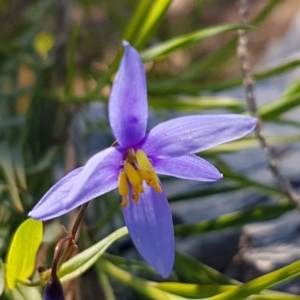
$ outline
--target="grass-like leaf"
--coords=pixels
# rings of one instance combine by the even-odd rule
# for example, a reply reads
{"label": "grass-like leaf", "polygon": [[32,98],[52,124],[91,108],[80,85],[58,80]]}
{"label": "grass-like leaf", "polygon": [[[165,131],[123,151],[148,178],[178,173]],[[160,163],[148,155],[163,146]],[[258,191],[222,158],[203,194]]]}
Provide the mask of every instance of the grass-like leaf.
{"label": "grass-like leaf", "polygon": [[186,235],[197,234],[217,230],[224,229],[230,227],[238,227],[255,222],[268,220],[276,218],[295,207],[289,202],[284,202],[276,205],[271,205],[259,207],[251,209],[244,211],[237,211],[225,214],[215,219],[211,220],[205,220],[196,224],[176,225],[175,230],[176,235]]}
{"label": "grass-like leaf", "polygon": [[148,11],[148,12],[143,21],[139,25],[141,26],[138,32],[136,37],[133,42],[133,44],[136,48],[140,48],[146,43],[148,39],[158,26],[160,23],[164,15],[172,1],[170,0],[154,0],[153,2],[152,0],[152,5]]}
{"label": "grass-like leaf", "polygon": [[18,300],[27,300],[31,299],[38,300],[42,300],[42,297],[40,292],[38,288],[36,287],[29,287],[24,285],[18,284],[15,288],[8,291],[7,294],[9,295],[9,299]]}
{"label": "grass-like leaf", "polygon": [[284,113],[300,105],[300,100],[299,102],[300,97],[300,93],[299,92],[291,95],[289,94],[284,96],[275,101],[265,105],[259,109],[259,112],[258,112],[262,119],[275,119],[282,115]]}
{"label": "grass-like leaf", "polygon": [[101,259],[98,264],[99,268],[110,276],[127,286],[128,286],[136,291],[144,297],[141,299],[164,300],[166,299],[171,300],[183,300],[187,299],[187,298],[172,294],[161,290],[155,287],[156,283],[136,277],[105,259]]}
{"label": "grass-like leaf", "polygon": [[19,185],[21,189],[26,190],[27,188],[26,175],[25,171],[24,158],[22,152],[21,143],[18,143],[13,147],[12,152],[13,164],[15,172]]}
{"label": "grass-like leaf", "polygon": [[[236,300],[245,299],[250,296],[261,292],[271,287],[272,287],[296,277],[300,276],[300,260],[297,261],[286,266],[258,277],[248,282],[221,294],[211,297],[210,300]],[[285,298],[280,298],[268,298],[271,299],[287,299]]]}
{"label": "grass-like leaf", "polygon": [[232,25],[225,24],[227,25],[221,25],[203,29],[190,33],[177,37],[171,39],[154,46],[149,49],[142,52],[141,56],[144,61],[148,61],[159,58],[168,54],[176,50],[181,49],[188,46],[207,38],[229,31],[235,30],[243,28],[251,28],[253,27],[242,25],[238,25],[236,24]]}
{"label": "grass-like leaf", "polygon": [[213,109],[227,109],[233,111],[241,111],[245,109],[244,104],[240,100],[231,98],[222,97],[187,97],[189,96],[181,97],[172,97],[150,97],[149,102],[150,106],[156,109],[168,109],[181,111],[190,111],[194,113],[195,111]]}
{"label": "grass-like leaf", "polygon": [[77,255],[73,257],[62,265],[59,271],[59,276],[62,282],[69,280],[78,276],[82,274],[95,263],[109,246],[120,238],[126,235],[128,232],[126,227],[122,227],[89,248],[81,252]]}
{"label": "grass-like leaf", "polygon": [[8,185],[9,191],[10,192],[13,204],[14,205],[17,212],[21,213],[24,211],[23,206],[21,200],[19,196],[16,179],[14,170],[13,161],[10,148],[7,142],[4,141],[0,143],[0,166],[2,169],[5,178]]}
{"label": "grass-like leaf", "polygon": [[238,282],[222,274],[214,269],[183,253],[177,252],[176,255],[174,270],[179,278],[181,282],[186,282],[200,284],[198,283],[211,285],[214,284],[221,284],[219,285],[234,284]]}

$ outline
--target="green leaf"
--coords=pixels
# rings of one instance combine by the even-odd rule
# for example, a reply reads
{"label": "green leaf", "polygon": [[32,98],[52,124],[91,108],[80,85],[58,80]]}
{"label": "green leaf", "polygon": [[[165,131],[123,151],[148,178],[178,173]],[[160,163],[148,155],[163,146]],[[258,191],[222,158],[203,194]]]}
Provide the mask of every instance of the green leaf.
{"label": "green leaf", "polygon": [[58,148],[54,146],[50,147],[49,147],[46,153],[42,156],[40,160],[36,165],[28,167],[27,172],[27,173],[31,175],[37,173],[44,171],[53,165],[53,162],[57,153]]}
{"label": "green leaf", "polygon": [[[286,72],[294,69],[295,68],[299,67],[300,63],[300,58],[295,58],[297,59],[294,59],[286,61],[268,69],[263,70],[259,72],[254,73],[253,75],[255,80],[258,80],[270,78],[276,76],[281,75]],[[298,86],[299,88],[299,84],[298,82]],[[298,91],[299,93],[299,89],[298,87]]]}
{"label": "green leaf", "polygon": [[243,175],[239,172],[235,172],[233,171],[229,168],[223,165],[218,165],[218,167],[225,178],[236,181],[240,184],[246,185],[249,187],[257,189],[260,192],[269,196],[273,194],[276,195],[281,196],[285,196],[285,193],[279,188],[275,186],[271,186],[260,181],[252,179],[247,176]]}
{"label": "green leaf", "polygon": [[108,277],[105,273],[101,271],[99,267],[99,263],[96,264],[98,276],[101,287],[105,296],[104,298],[106,299],[113,300],[117,300],[117,299],[114,293],[114,289]]}
{"label": "green leaf", "polygon": [[19,185],[21,189],[26,190],[27,188],[26,178],[25,171],[24,160],[22,152],[21,143],[17,143],[13,148],[12,151],[12,155],[14,168],[16,176],[18,180]]}
{"label": "green leaf", "polygon": [[110,276],[122,283],[126,286],[130,287],[135,290],[140,294],[143,295],[142,299],[163,300],[186,300],[188,299],[183,297],[168,293],[159,289],[155,287],[156,283],[133,276],[132,274],[115,265],[106,259],[102,258],[98,263],[98,267],[105,272]]}
{"label": "green leaf", "polygon": [[[237,39],[236,37],[231,40],[225,45],[216,51],[207,56],[202,60],[198,63],[196,63],[189,69],[181,74],[179,77],[183,79],[188,80],[200,74],[206,74],[212,71],[214,72],[217,65],[219,70],[226,62],[230,61],[229,58],[236,54],[236,49]],[[266,20],[269,15],[273,12],[274,8],[282,2],[282,0],[270,0],[265,6],[249,23],[257,26],[265,20]]]}
{"label": "green leaf", "polygon": [[25,286],[25,285],[18,284],[16,287],[8,291],[8,295],[10,296],[10,299],[17,300],[27,300],[31,299],[38,300],[42,300],[41,294],[38,288],[34,287]]}
{"label": "green leaf", "polygon": [[133,46],[137,47],[135,48],[140,48],[146,43],[148,39],[155,30],[161,21],[165,13],[172,1],[170,0],[154,0],[152,5],[144,19],[142,23],[139,24],[141,27],[138,33],[136,38],[133,42]]}
{"label": "green leaf", "polygon": [[232,184],[224,186],[216,186],[204,188],[193,190],[179,192],[173,195],[168,195],[168,200],[171,202],[179,201],[183,201],[189,199],[193,199],[197,198],[197,200],[201,200],[199,199],[201,198],[218,194],[223,194],[229,192],[234,192],[245,188],[249,188],[249,185],[243,184],[237,183],[239,184]]}
{"label": "green leaf", "polygon": [[144,0],[142,1],[138,1],[137,4],[134,14],[131,18],[131,19],[126,28],[123,36],[125,40],[130,41],[134,46],[135,42],[135,39],[137,36],[138,29],[140,28],[140,24],[143,24],[144,19],[146,18],[147,14],[150,9],[152,4],[152,0]]}
{"label": "green leaf", "polygon": [[209,285],[184,283],[176,282],[163,282],[153,286],[164,291],[186,297],[197,298],[195,297],[200,298],[209,297],[229,290],[234,286],[232,285]]}
{"label": "green leaf", "polygon": [[244,104],[239,100],[231,98],[227,98],[223,97],[222,98],[212,97],[173,97],[167,96],[169,97],[150,97],[149,102],[150,106],[157,109],[169,109],[183,111],[190,111],[195,112],[195,109],[199,110],[216,109],[224,108],[229,110],[240,111],[244,109]]}
{"label": "green leaf", "polygon": [[274,292],[270,293],[258,295],[253,295],[251,296],[251,300],[287,300],[298,300],[300,299],[299,295],[287,294],[288,293]]}
{"label": "green leaf", "polygon": [[87,249],[81,252],[77,255],[73,257],[62,265],[59,271],[59,276],[62,281],[66,281],[76,277],[82,274],[96,262],[110,245],[122,237],[129,233],[126,227],[122,227],[111,234],[94,245]]}
{"label": "green leaf", "polygon": [[280,216],[286,212],[291,210],[295,207],[289,202],[284,202],[279,204],[260,207],[244,211],[236,211],[225,214],[215,219],[211,220],[207,220],[194,224],[176,225],[175,230],[176,235],[180,235],[187,236],[185,235],[197,234],[216,230],[223,229],[230,227],[239,227],[243,225],[259,221],[263,221],[272,219],[276,218]]}
{"label": "green leaf", "polygon": [[[162,94],[171,93],[173,89],[179,94],[183,92],[190,94],[198,94],[204,91],[217,92],[228,89],[236,87],[242,85],[242,79],[240,76],[234,79],[211,82],[199,83],[198,80],[189,82],[189,85],[186,79],[183,75],[180,75],[175,78],[170,79],[169,77],[157,80],[152,80],[150,83],[150,90],[156,94]],[[281,63],[271,68],[254,73],[253,74],[255,81],[271,78],[282,74],[295,68],[299,67],[300,63],[300,59],[294,59],[289,61]],[[300,82],[296,81],[284,94],[284,95],[289,97],[297,92],[298,94],[300,91]],[[198,74],[194,74],[194,76],[199,76],[203,71],[199,70]],[[193,68],[193,64],[190,68]],[[194,84],[190,83],[194,82]]]}
{"label": "green leaf", "polygon": [[35,261],[37,252],[42,241],[43,230],[43,226],[41,221],[31,219],[27,219],[18,227],[14,235],[10,246],[8,252],[6,263],[6,280],[8,288],[11,289],[16,286],[17,281],[26,281],[32,273],[35,267]]}
{"label": "green leaf", "polygon": [[17,187],[15,175],[11,153],[11,150],[9,146],[6,142],[1,142],[0,145],[0,165],[3,171],[5,179],[8,185],[9,191],[11,195],[13,203],[17,211],[17,212],[21,213],[24,211],[21,200],[20,199]]}
{"label": "green leaf", "polygon": [[221,284],[223,285],[236,283],[236,281],[222,274],[214,269],[187,255],[176,251],[176,257],[175,261],[174,270],[180,279],[182,281],[191,283],[212,284]]}
{"label": "green leaf", "polygon": [[275,119],[287,111],[299,106],[300,104],[300,93],[298,92],[299,93],[285,95],[277,100],[261,107],[258,112],[262,119]]}
{"label": "green leaf", "polygon": [[[275,291],[267,290],[260,287],[264,286],[267,287],[271,280],[267,274],[255,279],[251,281],[253,289],[257,289],[251,293],[243,291],[243,286],[247,286],[250,283],[243,284],[224,275],[200,262],[193,258],[178,252],[176,255],[175,266],[175,270],[181,282],[182,281],[189,282],[189,284],[170,282],[159,283],[154,286],[165,291],[192,298],[199,297],[208,297],[215,294],[215,296],[208,299],[213,300],[217,299],[220,300],[224,299],[231,300],[249,299],[246,297],[251,295],[251,299],[269,300],[274,299],[282,300],[283,299],[296,299],[294,295]],[[287,270],[285,266],[281,272],[273,271],[274,275],[270,277],[275,280],[276,278],[279,279],[278,272],[282,275],[281,279],[285,278],[283,272]],[[263,294],[259,295],[253,295],[260,292],[263,291]],[[287,276],[292,274],[288,271]],[[299,261],[296,265],[299,266]],[[226,296],[223,299],[222,295]]]}
{"label": "green leaf", "polygon": [[[253,78],[254,76],[255,81],[263,80],[264,79],[268,79],[276,76],[281,75],[285,72],[290,71],[300,66],[300,59],[298,58],[296,59],[290,60],[286,62],[286,61],[268,69],[263,70],[253,73]],[[233,88],[239,86],[243,83],[243,81],[239,76],[239,78],[223,81],[210,83],[206,83],[202,85],[199,85],[199,91],[203,90],[214,91],[214,92],[221,91],[227,89]],[[299,94],[299,85],[298,83],[297,91]],[[180,78],[176,78],[179,79],[180,81]]]}
{"label": "green leaf", "polygon": [[[193,298],[201,298],[201,299],[205,298],[228,291],[237,286],[235,285],[208,285],[184,283],[174,282],[162,282],[154,286],[164,291],[186,297]],[[252,295],[250,300],[288,300],[297,299],[299,300],[300,296],[285,293],[269,291],[265,291],[265,295]]]}
{"label": "green leaf", "polygon": [[142,60],[147,61],[152,60],[168,54],[180,48],[186,47],[206,38],[208,38],[227,31],[235,30],[243,28],[252,28],[254,27],[238,25],[222,25],[204,29],[200,30],[168,40],[150,48],[150,49],[143,51],[141,54]]}
{"label": "green leaf", "polygon": [[286,96],[290,96],[295,94],[299,94],[300,90],[300,80],[298,79],[296,80],[289,86],[288,87],[285,91],[283,95]]}
{"label": "green leaf", "polygon": [[[300,260],[297,261],[281,268],[258,277],[246,283],[236,287],[228,291],[212,297],[211,296],[210,300],[236,300],[245,299],[250,296],[258,293],[264,291],[264,290],[289,280],[300,276]],[[268,298],[271,299],[289,299],[287,298],[275,298]]]}
{"label": "green leaf", "polygon": [[[201,153],[209,156],[221,154],[239,151],[241,151],[248,148],[255,147],[259,146],[259,143],[256,137],[248,137],[241,139],[223,144],[207,150],[206,150]],[[283,135],[285,136],[278,135],[274,135],[272,136],[268,136],[266,137],[266,141],[271,145],[284,145],[292,143],[297,142],[299,141],[300,137],[299,135]]]}

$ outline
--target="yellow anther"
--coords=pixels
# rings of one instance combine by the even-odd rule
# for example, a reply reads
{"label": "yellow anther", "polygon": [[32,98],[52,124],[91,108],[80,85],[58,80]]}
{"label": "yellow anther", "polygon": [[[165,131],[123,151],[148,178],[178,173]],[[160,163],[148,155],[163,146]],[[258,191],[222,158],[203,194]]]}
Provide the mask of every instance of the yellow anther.
{"label": "yellow anther", "polygon": [[141,178],[147,182],[150,181],[153,175],[154,171],[152,170],[139,169],[138,172],[139,173]]}
{"label": "yellow anther", "polygon": [[161,192],[160,182],[158,177],[154,170],[155,169],[149,170],[149,169],[147,170],[141,169],[138,171],[142,179],[145,180],[147,185],[154,188],[157,192]]}
{"label": "yellow anther", "polygon": [[154,189],[157,193],[161,193],[162,191],[162,189],[160,183],[158,183],[153,187]]}
{"label": "yellow anther", "polygon": [[124,170],[128,179],[132,186],[141,186],[142,184],[142,179],[137,171],[130,163],[126,162],[125,162],[124,166]]}
{"label": "yellow anther", "polygon": [[147,185],[148,185],[153,188],[154,188],[156,192],[160,192],[162,191],[161,188],[160,184],[159,179],[155,172],[153,172],[151,177],[150,179],[146,181]]}
{"label": "yellow anther", "polygon": [[141,150],[137,150],[136,153],[136,159],[138,166],[138,171],[140,175],[141,178],[146,181],[147,185],[153,188],[157,192],[162,192],[162,190],[159,179],[149,159],[145,153]]}
{"label": "yellow anther", "polygon": [[153,167],[149,159],[145,153],[141,150],[140,149],[136,151],[136,158],[139,168],[147,170],[149,169],[153,169]]}
{"label": "yellow anther", "polygon": [[121,203],[122,207],[127,207],[129,200],[129,194],[132,201],[135,202],[139,201],[140,194],[144,192],[143,183],[144,182],[158,193],[162,192],[161,184],[157,175],[149,159],[145,153],[141,150],[128,149],[125,159],[122,163],[123,168],[120,172],[119,177],[119,192],[122,197],[122,201]]}
{"label": "yellow anther", "polygon": [[118,181],[119,190],[119,194],[125,198],[127,197],[128,199],[129,191],[129,187],[126,174],[122,169],[119,174]]}

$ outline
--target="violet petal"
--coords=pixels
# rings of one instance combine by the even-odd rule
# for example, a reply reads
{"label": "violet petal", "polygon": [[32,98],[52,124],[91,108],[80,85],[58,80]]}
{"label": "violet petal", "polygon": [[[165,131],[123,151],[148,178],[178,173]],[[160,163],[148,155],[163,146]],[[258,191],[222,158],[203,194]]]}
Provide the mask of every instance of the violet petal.
{"label": "violet petal", "polygon": [[255,118],[232,114],[230,115],[200,115],[179,117],[159,124],[150,131],[143,146],[144,151],[150,156],[155,157],[173,157],[180,156],[191,153],[195,153],[242,137],[251,131],[255,126],[257,121]]}
{"label": "violet petal", "polygon": [[214,166],[204,159],[195,155],[185,155],[187,156],[175,157],[176,158],[159,159],[155,161],[154,166],[157,173],[165,175],[173,176],[179,178],[193,180],[210,182],[211,181],[216,181],[221,179],[222,175]]}
{"label": "violet petal", "polygon": [[124,54],[115,80],[111,92],[109,102],[109,117],[111,128],[118,143],[124,147],[130,146],[139,142],[145,137],[148,116],[147,89],[145,71],[142,62],[138,53],[128,42],[124,42]]}
{"label": "violet petal", "polygon": [[136,248],[143,258],[163,277],[168,277],[172,270],[174,262],[175,243],[172,216],[166,195],[164,192],[158,193],[144,184],[144,193],[140,195],[140,200],[136,203],[130,200],[128,206],[123,209],[124,219],[130,235]]}
{"label": "violet petal", "polygon": [[91,157],[83,167],[74,170],[66,175],[49,190],[37,204],[29,214],[29,216],[35,219],[44,220],[55,218],[68,212],[90,200],[110,191],[117,187],[118,175],[120,165],[123,155],[113,147],[104,150]]}

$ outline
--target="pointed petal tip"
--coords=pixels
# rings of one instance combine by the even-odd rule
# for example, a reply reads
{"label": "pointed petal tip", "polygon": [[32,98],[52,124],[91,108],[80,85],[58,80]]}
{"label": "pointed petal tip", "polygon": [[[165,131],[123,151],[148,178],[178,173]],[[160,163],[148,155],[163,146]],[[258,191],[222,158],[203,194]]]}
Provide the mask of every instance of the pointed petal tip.
{"label": "pointed petal tip", "polygon": [[50,220],[61,215],[58,214],[54,215],[49,215],[43,211],[42,211],[38,209],[33,208],[27,215],[29,217],[35,220],[41,221],[45,221]]}
{"label": "pointed petal tip", "polygon": [[44,221],[48,219],[51,219],[51,217],[45,217],[44,213],[41,211],[40,210],[38,207],[34,207],[31,211],[28,212],[27,216],[33,219],[37,220]]}
{"label": "pointed petal tip", "polygon": [[246,117],[249,121],[252,127],[252,129],[255,128],[258,122],[258,119],[254,117],[250,116],[245,116],[245,119]]}
{"label": "pointed petal tip", "polygon": [[123,154],[113,147],[111,147],[97,153],[88,160],[84,167],[82,167],[75,169],[66,175],[53,185],[33,208],[29,213],[29,216],[35,219],[42,220],[48,220],[58,217],[67,213],[79,206],[97,197],[109,192],[117,187],[118,183],[119,162],[122,160]]}
{"label": "pointed petal tip", "polygon": [[28,217],[35,219],[36,219],[34,215],[34,213],[32,209],[31,211],[29,211],[28,215],[27,213]]}
{"label": "pointed petal tip", "polygon": [[178,117],[161,123],[150,130],[143,145],[143,150],[148,154],[153,156],[162,158],[171,157],[177,157],[192,153],[196,153],[240,138],[250,133],[254,128],[259,120],[253,117],[235,114],[216,114],[214,115],[191,115]]}
{"label": "pointed petal tip", "polygon": [[173,265],[167,269],[163,269],[163,270],[156,269],[153,267],[157,273],[163,277],[165,279],[169,277],[170,277],[171,274],[173,269]]}
{"label": "pointed petal tip", "polygon": [[126,47],[131,46],[129,42],[125,40],[124,41],[123,39],[122,44],[125,49]]}
{"label": "pointed petal tip", "polygon": [[61,215],[61,214],[58,213],[54,214],[48,214],[43,210],[38,209],[40,208],[34,208],[28,213],[28,217],[29,217],[36,220],[42,221],[46,221],[52,219]]}
{"label": "pointed petal tip", "polygon": [[218,174],[214,174],[214,175],[209,177],[208,179],[207,177],[207,182],[213,182],[218,181],[223,179],[223,174],[219,172]]}
{"label": "pointed petal tip", "polygon": [[136,248],[140,254],[146,261],[149,265],[153,267],[156,272],[165,278],[169,276],[173,269],[175,253],[175,244],[173,224],[171,211],[165,193],[157,193],[152,189],[145,185],[144,186],[144,193],[140,195],[140,200],[136,203],[132,203],[130,200],[127,207],[122,209],[125,222],[132,240]]}
{"label": "pointed petal tip", "polygon": [[122,59],[119,67],[118,72],[113,84],[108,104],[109,106],[109,119],[111,128],[116,139],[119,144],[124,147],[139,143],[141,141],[145,138],[147,125],[148,112],[147,91],[147,87],[145,70],[139,52],[126,41],[123,41],[124,51]]}
{"label": "pointed petal tip", "polygon": [[169,158],[165,159],[157,159],[154,165],[156,172],[159,174],[171,176],[183,179],[200,181],[209,182],[213,182],[222,179],[222,175],[218,169],[206,160],[199,156],[193,155],[185,155],[185,156]]}

